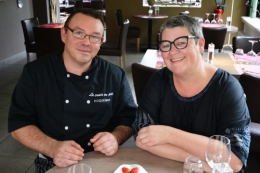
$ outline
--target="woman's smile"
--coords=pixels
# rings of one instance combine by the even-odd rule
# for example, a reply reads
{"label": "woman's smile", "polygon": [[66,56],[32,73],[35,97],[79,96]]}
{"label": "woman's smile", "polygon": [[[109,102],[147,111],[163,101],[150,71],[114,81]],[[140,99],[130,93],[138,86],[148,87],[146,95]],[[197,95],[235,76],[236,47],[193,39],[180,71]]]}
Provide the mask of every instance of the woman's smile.
{"label": "woman's smile", "polygon": [[173,62],[174,62],[183,60],[184,58],[185,60],[185,56],[183,57],[172,59],[169,60]]}

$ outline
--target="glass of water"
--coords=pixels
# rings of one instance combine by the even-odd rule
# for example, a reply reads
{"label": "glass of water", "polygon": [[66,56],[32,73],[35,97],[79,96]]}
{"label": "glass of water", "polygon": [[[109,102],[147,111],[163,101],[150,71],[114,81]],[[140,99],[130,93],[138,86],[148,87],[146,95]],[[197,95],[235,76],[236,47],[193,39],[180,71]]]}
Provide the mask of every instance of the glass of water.
{"label": "glass of water", "polygon": [[183,173],[203,173],[202,164],[202,162],[199,157],[194,156],[191,156],[187,157],[184,163],[183,169]]}
{"label": "glass of water", "polygon": [[219,135],[214,135],[210,137],[207,147],[206,154],[206,160],[210,167],[213,168],[213,172],[216,173],[233,173],[232,169],[230,167],[229,163],[231,159],[231,146],[230,141],[227,137]]}
{"label": "glass of water", "polygon": [[86,164],[74,164],[76,165],[72,165],[70,168],[69,166],[68,173],[92,173],[92,170],[90,166]]}
{"label": "glass of water", "polygon": [[159,15],[159,6],[155,6],[154,9],[155,7],[155,15]]}

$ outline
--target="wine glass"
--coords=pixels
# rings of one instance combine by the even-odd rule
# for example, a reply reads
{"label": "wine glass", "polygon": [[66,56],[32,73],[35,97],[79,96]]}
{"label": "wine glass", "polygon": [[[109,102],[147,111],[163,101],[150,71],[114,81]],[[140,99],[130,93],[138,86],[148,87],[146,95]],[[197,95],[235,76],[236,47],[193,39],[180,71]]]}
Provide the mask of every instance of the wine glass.
{"label": "wine glass", "polygon": [[186,158],[183,166],[183,173],[203,173],[202,164],[202,162],[199,157],[194,156],[190,156]]}
{"label": "wine glass", "polygon": [[223,23],[222,15],[219,15],[218,18],[217,23],[220,25],[224,24]]}
{"label": "wine glass", "polygon": [[[259,51],[257,55],[260,56],[260,52]],[[260,41],[260,40],[259,39],[259,41]]]}
{"label": "wine glass", "polygon": [[211,13],[205,13],[207,16],[207,18],[204,22],[204,23],[209,24],[210,22],[208,18],[210,14]]}
{"label": "wine glass", "polygon": [[216,24],[217,22],[215,19],[216,13],[212,13],[213,17],[213,20],[211,22],[212,24]]}
{"label": "wine glass", "polygon": [[253,47],[254,43],[259,42],[256,40],[249,40],[250,43],[251,41],[252,47],[251,45],[251,49],[247,54],[247,55],[252,56],[256,56],[256,54],[253,50]]}
{"label": "wine glass", "polygon": [[206,160],[211,168],[213,168],[213,172],[223,172],[227,173],[231,172],[233,173],[232,169],[230,168],[229,163],[231,159],[231,150],[230,141],[227,137],[219,135],[214,135],[210,137],[207,147],[206,154]]}
{"label": "wine glass", "polygon": [[68,173],[92,173],[92,170],[90,166],[86,164],[79,164],[81,163],[73,165],[70,167],[69,166]]}

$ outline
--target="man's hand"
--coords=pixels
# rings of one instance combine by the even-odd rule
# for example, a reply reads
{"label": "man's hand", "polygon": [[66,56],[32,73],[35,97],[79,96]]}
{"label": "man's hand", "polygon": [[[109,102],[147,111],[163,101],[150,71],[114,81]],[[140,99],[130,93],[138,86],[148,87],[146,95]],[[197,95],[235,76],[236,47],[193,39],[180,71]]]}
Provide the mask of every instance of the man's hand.
{"label": "man's hand", "polygon": [[108,156],[111,156],[115,154],[118,150],[118,143],[116,138],[112,133],[106,132],[101,132],[97,134],[89,141],[93,143],[93,146],[95,151],[99,151],[103,153]]}
{"label": "man's hand", "polygon": [[44,134],[39,128],[34,125],[29,125],[24,127],[23,127],[12,132],[12,136],[26,146],[36,151],[52,158],[53,158],[54,163],[59,167],[66,167],[73,164],[78,163],[78,161],[82,160],[84,155],[84,149],[78,144],[74,141],[58,141]]}
{"label": "man's hand", "polygon": [[167,140],[169,137],[169,132],[171,127],[167,126],[159,125],[153,125],[142,128],[138,133],[138,135],[136,139],[136,140],[140,141],[143,145],[145,145],[149,147],[160,144],[164,144],[168,143]]}
{"label": "man's hand", "polygon": [[78,161],[82,160],[84,155],[84,150],[80,145],[73,141],[56,141],[51,149],[52,153],[53,160],[56,166],[61,167],[66,167],[70,165],[78,163]]}

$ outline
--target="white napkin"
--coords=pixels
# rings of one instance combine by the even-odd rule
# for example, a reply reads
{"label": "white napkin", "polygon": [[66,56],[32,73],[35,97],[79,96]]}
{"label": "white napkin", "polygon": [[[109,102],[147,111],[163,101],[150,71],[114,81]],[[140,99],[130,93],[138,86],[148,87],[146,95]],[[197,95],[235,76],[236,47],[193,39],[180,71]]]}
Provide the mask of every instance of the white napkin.
{"label": "white napkin", "polygon": [[122,173],[122,168],[125,167],[129,169],[130,170],[133,168],[138,167],[139,170],[138,173],[148,173],[143,167],[137,164],[123,164],[119,166],[114,172],[115,173]]}

